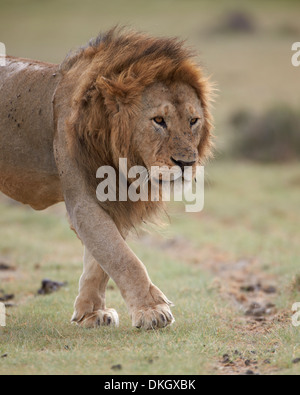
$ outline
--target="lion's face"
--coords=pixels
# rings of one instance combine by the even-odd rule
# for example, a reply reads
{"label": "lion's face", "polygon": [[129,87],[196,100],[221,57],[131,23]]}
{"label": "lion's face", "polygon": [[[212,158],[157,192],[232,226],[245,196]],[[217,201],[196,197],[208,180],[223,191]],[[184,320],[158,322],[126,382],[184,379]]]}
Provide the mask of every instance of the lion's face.
{"label": "lion's face", "polygon": [[186,167],[192,168],[194,174],[196,166],[199,162],[199,146],[201,142],[201,134],[204,123],[202,106],[198,97],[194,89],[186,84],[180,83],[174,83],[169,86],[160,83],[156,83],[150,87],[146,88],[142,96],[141,111],[137,117],[133,132],[133,137],[138,151],[150,174],[155,177],[151,168],[156,167],[165,167],[165,172],[171,171],[172,168],[177,167],[179,177]]}

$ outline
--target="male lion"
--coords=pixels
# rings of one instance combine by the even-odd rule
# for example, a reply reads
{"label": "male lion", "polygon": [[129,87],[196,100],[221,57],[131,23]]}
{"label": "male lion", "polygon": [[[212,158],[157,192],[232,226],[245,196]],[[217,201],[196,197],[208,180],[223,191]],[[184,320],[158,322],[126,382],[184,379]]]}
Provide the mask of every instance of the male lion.
{"label": "male lion", "polygon": [[191,165],[194,169],[211,154],[211,117],[209,111],[210,89],[207,81],[193,61],[191,53],[177,39],[152,38],[143,34],[112,29],[65,59],[61,66],[7,56],[6,66],[0,68],[0,190],[8,196],[37,210],[42,210],[59,202],[65,202],[71,224],[85,246],[84,271],[80,281],[80,291],[75,303],[75,310],[72,320],[81,326],[87,328],[105,325],[117,326],[119,319],[115,310],[106,308],[105,299],[105,290],[110,277],[116,282],[129,309],[134,327],[149,329],[163,328],[173,323],[174,319],[170,309],[171,303],[163,293],[152,283],[144,266],[127,245],[125,239],[130,229],[150,219],[162,207],[162,202],[99,202],[96,197],[97,180],[96,175],[98,167],[110,165],[118,172],[119,158],[128,158],[128,167],[139,165],[149,169],[153,166],[183,167]]}

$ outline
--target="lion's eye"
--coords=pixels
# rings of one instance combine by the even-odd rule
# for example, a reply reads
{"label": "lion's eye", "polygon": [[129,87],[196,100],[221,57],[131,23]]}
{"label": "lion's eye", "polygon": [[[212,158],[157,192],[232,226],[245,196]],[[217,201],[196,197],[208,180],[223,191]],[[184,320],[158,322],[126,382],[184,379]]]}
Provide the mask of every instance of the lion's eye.
{"label": "lion's eye", "polygon": [[166,123],[164,119],[165,118],[159,117],[155,117],[153,120],[154,122],[160,126],[161,126],[165,128],[167,127]]}
{"label": "lion's eye", "polygon": [[193,126],[194,126],[198,123],[199,119],[198,118],[194,118],[190,121],[190,125]]}

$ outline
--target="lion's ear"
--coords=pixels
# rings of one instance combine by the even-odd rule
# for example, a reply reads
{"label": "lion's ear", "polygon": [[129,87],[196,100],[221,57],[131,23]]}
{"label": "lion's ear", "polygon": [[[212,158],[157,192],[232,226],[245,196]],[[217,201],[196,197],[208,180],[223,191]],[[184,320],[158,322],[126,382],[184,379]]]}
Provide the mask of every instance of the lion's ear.
{"label": "lion's ear", "polygon": [[116,87],[113,81],[109,79],[102,76],[97,79],[96,84],[97,89],[99,93],[103,96],[105,104],[110,113],[114,113],[112,114],[119,112],[119,106],[116,99]]}
{"label": "lion's ear", "polygon": [[122,106],[126,105],[131,104],[136,97],[137,90],[132,87],[136,83],[131,77],[123,78],[119,78],[115,80],[109,79],[103,76],[99,77],[96,83],[98,89],[104,97],[106,105],[113,111],[119,112]]}

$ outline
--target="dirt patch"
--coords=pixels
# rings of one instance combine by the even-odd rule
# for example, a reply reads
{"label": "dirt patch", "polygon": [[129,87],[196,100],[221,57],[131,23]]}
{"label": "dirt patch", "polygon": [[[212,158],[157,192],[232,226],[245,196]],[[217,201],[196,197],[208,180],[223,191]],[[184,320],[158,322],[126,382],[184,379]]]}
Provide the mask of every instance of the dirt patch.
{"label": "dirt patch", "polygon": [[225,354],[222,361],[220,361],[219,366],[217,370],[221,371],[225,374],[248,375],[260,375],[255,351],[253,351],[251,359],[245,357],[237,350],[231,355],[229,354]]}
{"label": "dirt patch", "polygon": [[[146,234],[141,237],[142,243],[148,247],[157,248],[175,259],[189,264],[200,265],[204,269],[214,274],[215,278],[213,284],[215,288],[219,291],[223,298],[227,298],[232,304],[235,309],[240,313],[239,320],[234,329],[250,335],[257,334],[263,335],[269,333],[272,329],[274,322],[287,322],[290,318],[287,314],[278,310],[276,306],[276,300],[278,292],[277,283],[277,279],[273,276],[263,271],[258,261],[254,259],[245,259],[235,262],[232,261],[232,257],[222,251],[220,251],[213,246],[205,246],[202,248],[195,248],[190,241],[182,237],[178,237],[168,240],[162,240],[157,236]],[[255,375],[259,374],[259,366],[268,365],[270,361],[262,361],[258,362],[256,358],[249,359],[249,356],[243,357],[237,349],[234,353],[230,352],[224,355],[223,360],[218,363],[217,369],[223,374]]]}

